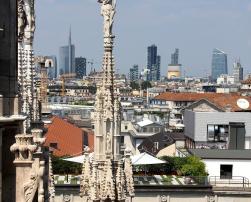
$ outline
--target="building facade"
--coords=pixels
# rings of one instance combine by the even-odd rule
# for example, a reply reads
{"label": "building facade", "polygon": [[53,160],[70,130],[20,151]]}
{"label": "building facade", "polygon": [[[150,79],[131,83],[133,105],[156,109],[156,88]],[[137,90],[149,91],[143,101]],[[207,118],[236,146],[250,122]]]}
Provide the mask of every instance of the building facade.
{"label": "building facade", "polygon": [[152,45],[148,47],[147,48],[147,68],[149,71],[147,78],[147,80],[151,80],[149,81],[156,80],[160,80],[160,68],[161,58],[157,53],[157,47],[156,45]]}
{"label": "building facade", "polygon": [[251,138],[250,133],[251,129],[250,125],[251,121],[250,114],[249,112],[220,112],[216,110],[214,112],[211,108],[211,112],[200,112],[188,110],[185,110],[184,117],[185,131],[185,135],[193,140],[196,148],[207,148],[230,149],[238,149],[242,150],[251,148]]}
{"label": "building facade", "polygon": [[213,51],[212,60],[212,71],[211,75],[212,79],[213,80],[215,81],[220,75],[224,74],[228,74],[228,70],[227,55],[226,53],[218,49],[214,49]]}
{"label": "building facade", "polygon": [[86,58],[81,57],[77,57],[75,58],[76,72],[76,78],[83,79],[83,76],[86,76]]}
{"label": "building facade", "polygon": [[58,74],[60,75],[64,74],[75,73],[75,46],[72,44],[71,39],[71,30],[69,36],[69,41],[67,46],[63,46],[59,48],[59,67]]}
{"label": "building facade", "polygon": [[139,78],[139,66],[137,65],[133,65],[132,69],[131,67],[130,70],[129,77],[130,81],[137,81]]}

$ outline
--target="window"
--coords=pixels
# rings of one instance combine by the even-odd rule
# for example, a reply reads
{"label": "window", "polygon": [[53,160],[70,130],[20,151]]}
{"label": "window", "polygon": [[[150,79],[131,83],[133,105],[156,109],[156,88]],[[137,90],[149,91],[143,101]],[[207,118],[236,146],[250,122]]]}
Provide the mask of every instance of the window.
{"label": "window", "polygon": [[208,141],[217,142],[226,142],[229,136],[228,130],[229,132],[229,126],[227,125],[208,125],[207,128],[208,137]]}
{"label": "window", "polygon": [[58,149],[58,144],[54,142],[53,142],[49,144],[50,146],[49,147],[54,149]]}
{"label": "window", "polygon": [[232,175],[233,165],[220,165],[220,178],[223,179],[232,179]]}
{"label": "window", "polygon": [[129,129],[128,128],[127,124],[125,127],[125,130]]}

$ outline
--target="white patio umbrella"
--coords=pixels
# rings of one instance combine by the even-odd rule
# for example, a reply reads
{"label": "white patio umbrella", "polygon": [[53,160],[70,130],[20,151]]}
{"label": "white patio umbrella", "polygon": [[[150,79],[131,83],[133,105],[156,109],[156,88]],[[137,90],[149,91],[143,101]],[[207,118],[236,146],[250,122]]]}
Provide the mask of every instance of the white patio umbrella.
{"label": "white patio umbrella", "polygon": [[145,174],[146,176],[146,165],[161,164],[167,163],[166,162],[155,157],[148,154],[148,153],[145,152],[137,155],[135,155],[131,157],[132,163],[134,165],[142,165],[144,166]]}
{"label": "white patio umbrella", "polygon": [[[134,165],[147,165],[158,164],[162,164],[166,163],[166,162],[150,155],[149,154],[144,152],[144,153],[139,154],[131,157],[132,163]],[[78,163],[83,163],[85,156],[86,155],[82,155],[74,157],[64,159],[62,160]],[[93,153],[90,153],[89,157],[92,159],[93,157]]]}
{"label": "white patio umbrella", "polygon": [[181,128],[181,129],[185,127],[185,125],[180,123],[179,123],[174,126],[177,128]]}
{"label": "white patio umbrella", "polygon": [[158,164],[162,164],[166,163],[166,162],[155,157],[148,154],[148,153],[145,152],[137,155],[135,155],[131,157],[132,163],[134,165],[147,165]]}
{"label": "white patio umbrella", "polygon": [[[86,155],[81,155],[79,156],[73,157],[64,159],[62,160],[73,162],[82,164],[84,162],[85,156]],[[93,153],[90,153],[89,156],[90,159],[94,158],[93,157]]]}

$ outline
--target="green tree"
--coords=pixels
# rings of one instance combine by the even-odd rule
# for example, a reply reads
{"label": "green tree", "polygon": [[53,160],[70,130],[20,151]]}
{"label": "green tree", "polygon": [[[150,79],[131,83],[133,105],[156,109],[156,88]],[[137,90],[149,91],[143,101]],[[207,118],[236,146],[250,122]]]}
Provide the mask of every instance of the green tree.
{"label": "green tree", "polygon": [[167,166],[170,173],[178,173],[176,174],[181,175],[181,170],[182,166],[186,164],[188,160],[188,158],[186,157],[174,157],[164,156],[160,158],[165,161],[169,163],[165,166]]}
{"label": "green tree", "polygon": [[96,86],[88,86],[89,93],[94,94],[96,94],[97,88]]}
{"label": "green tree", "polygon": [[148,89],[146,88],[151,88],[152,86],[150,82],[151,81],[143,81],[141,84],[141,88],[144,90]]}
{"label": "green tree", "polygon": [[61,157],[52,156],[52,161],[53,173],[56,174],[79,174],[81,173],[82,165],[78,163],[71,162],[63,160],[63,159],[68,157],[65,157],[67,156],[59,158]]}
{"label": "green tree", "polygon": [[130,87],[134,90],[139,90],[139,88],[140,88],[138,83],[134,81],[133,80],[130,84]]}
{"label": "green tree", "polygon": [[207,176],[206,169],[205,171],[205,166],[204,162],[201,161],[201,159],[195,156],[191,156],[187,158],[187,160],[186,164],[182,165],[181,170],[182,174],[186,176]]}

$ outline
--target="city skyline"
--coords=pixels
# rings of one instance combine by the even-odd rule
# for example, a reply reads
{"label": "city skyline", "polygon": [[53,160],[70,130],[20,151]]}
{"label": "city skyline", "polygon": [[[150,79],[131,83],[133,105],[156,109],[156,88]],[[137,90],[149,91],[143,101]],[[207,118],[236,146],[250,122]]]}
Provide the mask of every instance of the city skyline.
{"label": "city skyline", "polygon": [[[115,30],[119,37],[115,39],[117,46],[115,50],[116,60],[116,68],[122,73],[127,73],[128,68],[135,64],[139,64],[140,70],[147,65],[145,49],[150,44],[156,44],[162,57],[162,62],[161,75],[166,75],[167,66],[170,62],[170,55],[174,48],[179,48],[182,53],[181,55],[183,67],[186,71],[186,75],[205,76],[205,74],[210,75],[211,61],[211,53],[214,48],[218,48],[225,51],[228,55],[229,61],[229,65],[232,65],[236,58],[241,58],[242,63],[245,72],[251,72],[251,61],[249,58],[249,54],[251,47],[251,29],[247,20],[251,17],[251,5],[249,1],[243,0],[241,4],[236,0],[206,1],[192,0],[188,2],[181,0],[176,2],[156,0],[157,1],[136,1],[129,0],[118,2],[118,8],[119,12],[117,18],[118,23],[115,23]],[[100,19],[94,14],[99,12],[95,4],[96,0],[82,1],[78,0],[74,1],[58,0],[46,0],[35,3],[38,9],[37,18],[37,28],[35,46],[35,54],[51,55],[57,53],[58,47],[65,43],[65,39],[67,36],[67,30],[70,24],[72,25],[73,35],[73,42],[76,46],[76,55],[80,55],[90,60],[94,60],[96,69],[100,69],[102,53],[102,47],[99,45],[102,40],[100,33]],[[61,20],[60,16],[74,11],[67,19]],[[39,41],[46,41],[50,41],[50,45],[39,44]],[[127,7],[130,7],[130,17],[127,13]],[[89,66],[87,72],[91,71]]]}
{"label": "city skyline", "polygon": [[58,76],[64,74],[75,73],[75,46],[76,45],[72,44],[71,35],[71,28],[70,28],[68,41],[68,45],[62,46],[59,47],[59,63],[58,72]]}

